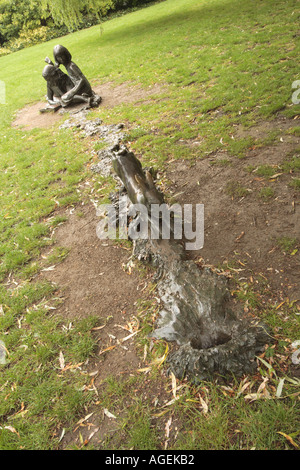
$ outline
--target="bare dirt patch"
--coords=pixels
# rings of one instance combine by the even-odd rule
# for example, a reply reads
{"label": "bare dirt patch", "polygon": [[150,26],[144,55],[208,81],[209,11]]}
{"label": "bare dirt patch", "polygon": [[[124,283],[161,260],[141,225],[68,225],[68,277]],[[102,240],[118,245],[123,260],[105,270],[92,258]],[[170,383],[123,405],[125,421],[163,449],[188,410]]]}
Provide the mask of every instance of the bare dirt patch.
{"label": "bare dirt patch", "polygon": [[[79,205],[74,212],[69,216],[68,220],[57,228],[55,234],[55,247],[63,247],[70,250],[66,259],[52,270],[42,272],[41,276],[58,286],[63,302],[56,312],[65,318],[66,322],[92,315],[103,319],[103,324],[107,324],[110,328],[104,328],[99,337],[99,352],[112,344],[111,334],[120,340],[129,334],[128,326],[136,310],[136,301],[142,296],[142,290],[147,284],[147,278],[142,278],[137,270],[128,271],[126,267],[131,255],[131,250],[113,243],[109,240],[99,240],[96,234],[96,227],[99,219],[96,215],[96,210],[92,204]],[[120,348],[116,367],[123,371],[139,362],[133,351]],[[110,362],[105,364],[100,375],[102,379],[111,373],[115,372],[114,366]],[[127,345],[133,344],[129,340]]]}
{"label": "bare dirt patch", "polygon": [[92,204],[86,205],[77,208],[69,217],[67,221],[58,227],[55,236],[57,245],[68,248],[70,252],[67,258],[52,271],[44,272],[44,276],[61,287],[65,295],[65,300],[61,311],[66,320],[94,314],[105,318],[111,313],[119,312],[123,315],[127,315],[127,308],[131,309],[128,314],[132,313],[132,305],[138,297],[139,279],[135,272],[128,274],[123,266],[128,262],[131,254],[130,250],[114,244],[109,240],[99,240],[96,234],[96,227],[99,220],[96,215],[96,210]]}
{"label": "bare dirt patch", "polygon": [[[64,247],[70,250],[65,260],[59,264],[52,270],[42,272],[41,277],[57,285],[62,302],[55,312],[65,319],[67,325],[76,319],[92,316],[98,316],[103,326],[95,330],[98,346],[93,357],[82,368],[90,374],[93,389],[97,395],[97,390],[101,388],[104,380],[111,376],[117,379],[121,377],[125,378],[137,373],[137,369],[142,366],[142,361],[136,350],[135,341],[135,335],[128,338],[131,334],[138,330],[139,322],[136,316],[137,312],[137,301],[143,297],[143,293],[153,274],[141,272],[133,267],[132,271],[127,271],[126,266],[131,256],[131,249],[113,243],[109,240],[99,240],[96,234],[96,226],[99,221],[94,207],[91,203],[77,206],[72,214],[68,214],[68,220],[57,228],[55,232],[55,247]],[[69,431],[64,437],[61,443],[62,449],[71,446],[82,445],[81,439],[86,440],[99,447],[107,435],[111,436],[119,431],[120,415],[117,420],[104,413],[102,405],[97,403],[87,414],[93,413],[88,422]],[[145,390],[137,390],[137,395],[145,393]]]}
{"label": "bare dirt patch", "polygon": [[160,84],[156,84],[152,85],[147,88],[125,82],[124,84],[116,85],[112,82],[103,84],[99,85],[95,85],[93,88],[97,94],[99,94],[102,98],[101,106],[108,108],[112,108],[121,104],[134,103],[138,105],[152,97],[162,92],[163,88]]}
{"label": "bare dirt patch", "polygon": [[[153,85],[147,88],[127,83],[116,85],[112,82],[93,86],[94,91],[102,97],[102,101],[100,106],[109,109],[124,103],[134,103],[139,104],[145,101],[151,97],[162,92],[162,86],[158,84]],[[81,105],[69,107],[55,112],[40,113],[40,109],[45,108],[46,104],[46,100],[27,105],[21,110],[17,114],[12,124],[13,127],[20,127],[26,130],[37,128],[47,128],[62,120],[67,112],[75,112],[81,109]]]}
{"label": "bare dirt patch", "polygon": [[17,112],[15,119],[12,124],[12,126],[18,128],[22,128],[26,130],[30,130],[36,128],[46,128],[50,127],[63,118],[59,112],[51,113],[46,113],[44,114],[40,113],[40,109],[44,108],[47,104],[45,100],[45,102],[40,102],[29,105],[27,105],[21,110]]}

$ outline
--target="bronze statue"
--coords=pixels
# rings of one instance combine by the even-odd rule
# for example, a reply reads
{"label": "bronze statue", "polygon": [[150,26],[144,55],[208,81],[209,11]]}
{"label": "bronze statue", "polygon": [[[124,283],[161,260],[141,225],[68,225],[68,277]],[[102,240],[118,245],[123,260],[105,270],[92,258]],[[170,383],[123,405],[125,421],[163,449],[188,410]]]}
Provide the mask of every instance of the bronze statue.
{"label": "bronze statue", "polygon": [[59,109],[62,105],[62,97],[69,91],[74,87],[73,83],[69,76],[53,65],[54,64],[49,63],[49,65],[45,66],[42,75],[47,82],[47,96],[48,106],[40,112],[45,112],[49,110],[55,110]]}
{"label": "bronze statue", "polygon": [[138,160],[132,152],[128,152],[127,147],[120,148],[118,145],[114,147],[114,152],[112,162],[113,169],[122,181],[131,201],[136,204],[142,204],[149,208],[150,208],[151,204],[163,204],[163,196],[156,188],[149,170],[144,173],[140,160]]}
{"label": "bronze statue", "polygon": [[[58,45],[54,47],[53,53],[55,62],[55,65],[47,56],[45,60],[48,65],[44,69],[43,76],[47,82],[47,98],[49,106],[41,111],[45,111],[48,109],[52,109],[56,110],[60,107],[66,107],[73,104],[85,103],[87,108],[91,107],[95,107],[99,105],[102,98],[94,93],[89,82],[80,69],[72,60],[71,53],[64,46]],[[60,65],[64,65],[67,71],[68,75],[67,75],[59,69]]]}
{"label": "bronze statue", "polygon": [[269,329],[258,319],[245,315],[242,305],[232,301],[228,278],[206,267],[199,269],[195,262],[187,257],[182,243],[183,239],[152,238],[152,206],[163,202],[163,195],[156,189],[154,184],[146,175],[139,160],[125,147],[116,146],[110,150],[113,169],[122,181],[133,204],[137,203],[151,207],[148,216],[148,235],[135,239],[134,256],[141,261],[151,262],[158,272],[155,278],[157,293],[162,304],[155,330],[149,336],[155,338],[178,343],[167,359],[169,369],[180,381],[185,377],[197,384],[217,377],[228,378],[253,373],[257,368],[256,358],[272,340]]}

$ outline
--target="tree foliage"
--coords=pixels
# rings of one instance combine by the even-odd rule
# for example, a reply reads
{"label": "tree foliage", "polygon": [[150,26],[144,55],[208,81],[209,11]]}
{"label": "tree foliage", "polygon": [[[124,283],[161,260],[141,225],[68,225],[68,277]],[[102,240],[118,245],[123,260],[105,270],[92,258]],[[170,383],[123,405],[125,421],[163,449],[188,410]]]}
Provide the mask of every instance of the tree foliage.
{"label": "tree foliage", "polygon": [[18,36],[21,30],[25,29],[34,29],[42,25],[44,15],[40,6],[40,3],[36,0],[0,0],[0,44],[7,42]]}
{"label": "tree foliage", "polygon": [[78,27],[85,13],[87,12],[91,13],[100,18],[102,16],[106,14],[109,9],[113,8],[114,5],[113,0],[41,0],[41,6],[44,12],[49,10],[56,24],[65,24],[69,30]]}
{"label": "tree foliage", "polygon": [[120,10],[126,10],[138,7],[153,1],[154,0],[0,0],[0,56],[23,48],[41,42],[63,35],[72,30],[85,28],[96,24],[109,13]]}

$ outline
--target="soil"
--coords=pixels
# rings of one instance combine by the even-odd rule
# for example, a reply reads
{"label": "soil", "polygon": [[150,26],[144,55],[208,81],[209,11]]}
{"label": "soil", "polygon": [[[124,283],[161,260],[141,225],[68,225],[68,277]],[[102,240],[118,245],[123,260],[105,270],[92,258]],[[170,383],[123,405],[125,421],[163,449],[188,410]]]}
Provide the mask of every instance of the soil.
{"label": "soil", "polygon": [[[133,266],[130,271],[126,267],[130,261],[131,255],[131,249],[117,245],[109,240],[99,240],[96,234],[96,229],[99,219],[96,214],[96,210],[92,202],[77,206],[72,212],[68,211],[68,220],[55,229],[55,246],[61,246],[70,249],[69,254],[63,262],[55,266],[54,270],[42,272],[41,277],[57,285],[59,290],[57,294],[62,300],[61,305],[57,308],[56,313],[65,319],[66,326],[76,319],[81,319],[92,315],[99,317],[101,326],[94,331],[98,346],[93,358],[88,361],[83,367],[91,376],[94,390],[100,389],[104,380],[109,376],[125,378],[135,373],[141,367],[143,361],[136,350],[135,341],[135,335],[128,339],[122,341],[133,333],[138,330],[138,321],[136,317],[137,303],[152,277],[153,273],[141,275],[140,271]],[[66,434],[62,442],[62,448],[74,445],[80,445],[79,434],[95,445],[100,445],[108,432],[112,434],[117,428],[115,420],[105,415],[100,406],[95,406],[92,417],[88,420],[89,426],[78,426]],[[98,430],[91,438],[91,432]]]}
{"label": "soil", "polygon": [[[95,93],[101,96],[102,100],[100,106],[109,109],[124,103],[136,103],[137,106],[142,102],[144,102],[152,96],[162,92],[162,85],[154,85],[147,88],[143,88],[129,83],[125,83],[118,85],[109,82],[99,85],[92,86]],[[48,128],[64,119],[66,113],[70,112],[73,113],[83,108],[82,105],[71,106],[54,112],[40,113],[40,110],[46,107],[47,103],[46,99],[42,101],[28,105],[18,112],[12,124],[15,127],[21,127],[27,130],[38,128]]]}
{"label": "soil", "polygon": [[68,215],[68,220],[57,228],[55,235],[56,245],[66,247],[70,252],[63,263],[56,265],[54,271],[44,271],[43,275],[62,289],[65,300],[60,310],[67,322],[75,318],[80,319],[89,315],[96,315],[104,319],[118,314],[118,321],[121,323],[133,313],[133,305],[139,295],[139,289],[144,283],[133,270],[130,275],[125,269],[131,255],[131,250],[120,245],[113,244],[111,240],[100,240],[96,234],[96,228],[99,221],[95,208],[91,203],[77,206],[73,213]]}
{"label": "soil", "polygon": [[[299,299],[300,263],[299,251],[294,255],[284,253],[277,243],[278,237],[286,236],[299,239],[300,227],[300,194],[288,185],[292,175],[284,174],[272,179],[261,178],[245,170],[250,165],[257,166],[262,164],[277,165],[299,145],[300,139],[283,133],[282,142],[265,147],[250,149],[245,159],[230,158],[231,164],[224,166],[223,162],[228,156],[225,149],[196,162],[186,161],[175,161],[167,163],[164,169],[164,175],[170,183],[170,193],[179,194],[174,199],[181,204],[205,204],[205,240],[203,250],[188,253],[189,257],[201,265],[221,266],[234,266],[234,270],[227,269],[228,275],[236,275],[258,289],[265,283],[267,295],[280,302],[288,297],[290,301]],[[130,273],[125,268],[131,256],[131,249],[106,240],[99,240],[96,234],[97,216],[93,203],[86,203],[76,207],[65,223],[56,228],[55,235],[56,245],[69,248],[69,255],[51,271],[43,271],[42,276],[58,285],[63,301],[57,312],[66,318],[66,324],[77,318],[97,314],[103,321],[103,328],[95,331],[98,343],[96,354],[84,367],[91,375],[92,387],[96,392],[108,376],[128,377],[144,366],[140,353],[136,349],[135,336],[122,343],[122,339],[138,329],[137,310],[137,301],[143,297],[145,288],[152,278],[152,273],[141,274],[136,267]],[[107,435],[111,436],[119,432],[116,420],[103,412],[101,405],[91,410],[86,410],[86,415],[93,413],[87,420],[65,434],[61,442],[61,448],[81,447],[83,442],[88,442],[100,449]],[[146,90],[126,84],[114,86],[111,82],[94,88],[103,98],[102,106],[109,108],[122,103],[139,103],[161,91],[157,86]],[[64,117],[59,114],[39,114],[38,110],[46,103],[37,103],[23,109],[16,118],[13,126],[36,127],[49,127]],[[144,389],[137,392],[142,397],[146,395],[158,398],[161,404],[173,398],[165,389],[166,380],[161,375],[155,384],[152,380],[150,390],[145,378]],[[262,123],[250,131],[256,136],[264,136],[266,131],[272,129],[286,129],[298,123],[279,118],[271,123]],[[234,198],[226,191],[226,183],[237,181],[248,190],[246,195]],[[271,186],[274,190],[274,197],[265,202],[258,195],[263,186]],[[242,136],[244,131],[237,127],[237,135]],[[187,142],[179,145],[193,145],[193,142]]]}

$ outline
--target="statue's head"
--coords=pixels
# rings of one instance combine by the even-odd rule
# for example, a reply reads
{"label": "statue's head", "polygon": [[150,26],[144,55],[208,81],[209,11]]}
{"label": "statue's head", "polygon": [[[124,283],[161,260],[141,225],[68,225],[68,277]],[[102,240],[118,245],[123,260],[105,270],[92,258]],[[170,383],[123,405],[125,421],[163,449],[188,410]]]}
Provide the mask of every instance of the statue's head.
{"label": "statue's head", "polygon": [[43,70],[42,75],[43,76],[45,80],[49,81],[50,80],[57,75],[57,69],[55,66],[51,65],[46,65]]}
{"label": "statue's head", "polygon": [[53,50],[53,55],[56,63],[65,65],[71,62],[72,58],[71,54],[65,47],[60,45],[56,45]]}

